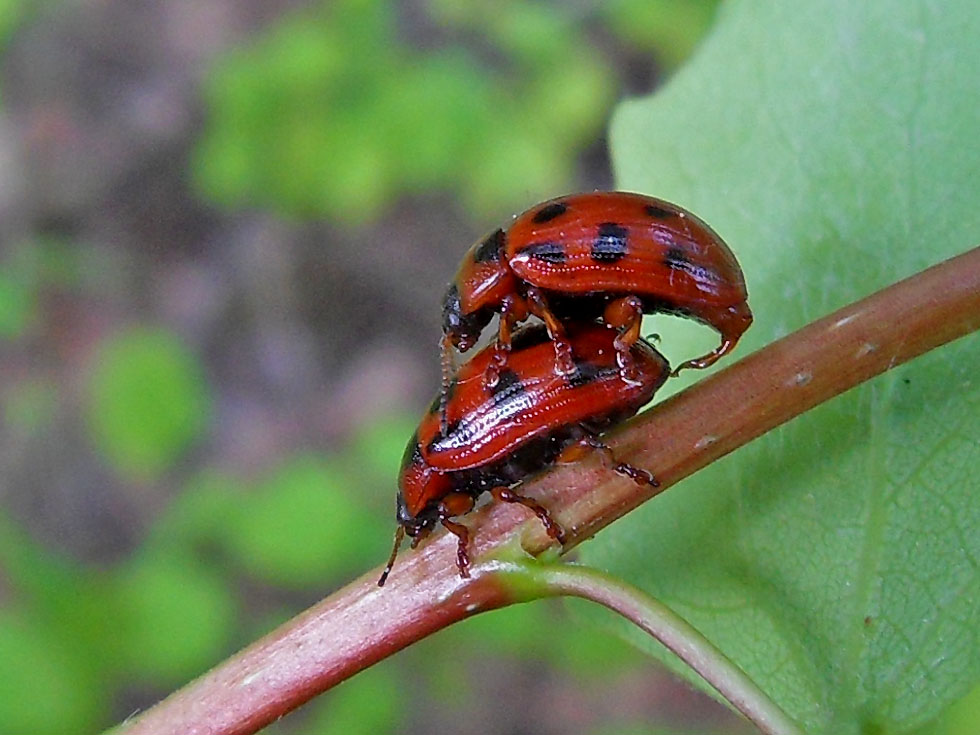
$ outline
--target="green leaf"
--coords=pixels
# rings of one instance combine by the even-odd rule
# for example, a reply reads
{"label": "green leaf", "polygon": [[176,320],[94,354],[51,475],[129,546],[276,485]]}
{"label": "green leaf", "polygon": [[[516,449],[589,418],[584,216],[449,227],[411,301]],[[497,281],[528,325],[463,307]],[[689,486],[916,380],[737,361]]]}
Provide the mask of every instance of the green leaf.
{"label": "green leaf", "polygon": [[[684,615],[731,656],[812,733],[900,733],[927,722],[980,680],[980,499],[976,467],[980,465],[980,339],[975,335],[914,361],[770,433],[632,514],[583,551],[587,560],[628,577]],[[659,94],[620,106],[611,130],[618,185],[674,200],[704,217],[731,244],[744,266],[756,322],[738,351],[738,357],[832,310],[972,246],[980,239],[980,148],[976,132],[980,129],[980,16],[971,2],[930,3],[923,0],[868,3],[822,0],[810,3],[724,2],[716,29],[697,55]],[[692,356],[706,329],[654,320],[673,361]],[[629,632],[640,644],[656,650],[641,634]]]}
{"label": "green leaf", "polygon": [[145,329],[135,329],[111,337],[103,344],[95,357],[89,383],[88,419],[96,445],[121,474],[137,480],[152,479],[169,468],[186,448],[202,434],[208,421],[210,403],[201,368],[193,356],[176,337],[164,331]]}

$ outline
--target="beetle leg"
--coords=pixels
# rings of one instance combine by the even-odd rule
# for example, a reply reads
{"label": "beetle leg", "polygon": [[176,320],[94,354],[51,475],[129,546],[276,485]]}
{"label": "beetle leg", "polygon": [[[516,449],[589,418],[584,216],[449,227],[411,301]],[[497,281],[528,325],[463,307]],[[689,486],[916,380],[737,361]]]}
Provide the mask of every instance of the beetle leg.
{"label": "beetle leg", "polygon": [[528,310],[526,302],[514,293],[503,299],[499,318],[498,335],[492,354],[485,373],[485,384],[488,389],[494,388],[498,384],[500,372],[506,365],[511,349],[511,336],[514,325],[528,317]]}
{"label": "beetle leg", "polygon": [[475,501],[472,495],[459,492],[452,492],[445,496],[438,505],[438,513],[439,521],[447,530],[455,535],[458,539],[457,550],[457,566],[461,576],[465,578],[469,578],[469,557],[467,548],[469,535],[466,525],[448,520],[452,517],[465,514],[473,508]]}
{"label": "beetle leg", "polygon": [[551,516],[548,510],[538,502],[530,498],[520,495],[509,488],[504,486],[498,486],[490,490],[492,497],[501,502],[516,503],[528,508],[539,518],[549,535],[564,546],[565,540],[565,533],[563,529]]}
{"label": "beetle leg", "polygon": [[564,328],[559,320],[550,309],[543,294],[536,287],[527,287],[526,293],[530,311],[544,322],[555,349],[556,363],[556,370],[560,373],[566,375],[574,374],[576,369],[572,356],[571,346],[567,339]]}
{"label": "beetle leg", "polygon": [[633,384],[637,384],[636,368],[631,352],[631,348],[639,339],[643,312],[641,300],[635,296],[627,296],[612,301],[607,305],[603,315],[605,323],[619,330],[613,344],[617,354],[617,361],[622,379],[626,382]]}
{"label": "beetle leg", "polygon": [[650,471],[620,461],[610,447],[595,437],[587,435],[568,447],[559,456],[557,461],[563,463],[577,461],[583,457],[587,451],[597,451],[605,463],[618,473],[628,477],[638,484],[647,484],[658,488],[660,484]]}
{"label": "beetle leg", "polygon": [[412,537],[412,540],[410,544],[410,548],[414,549],[428,536],[432,529],[431,525],[427,524],[422,526],[416,531],[416,535]]}
{"label": "beetle leg", "polygon": [[712,351],[700,357],[689,360],[681,364],[673,371],[672,375],[676,376],[679,371],[687,368],[703,369],[709,367],[733,349],[753,321],[752,314],[744,300],[729,307],[722,313],[718,313],[709,322],[719,333],[721,337],[721,344]]}
{"label": "beetle leg", "polygon": [[563,449],[556,459],[556,462],[561,464],[572,463],[582,460],[594,450],[593,446],[584,439],[579,439]]}
{"label": "beetle leg", "polygon": [[467,548],[469,535],[467,527],[465,525],[451,521],[446,518],[440,518],[440,522],[447,530],[455,535],[458,539],[457,550],[457,566],[461,577],[465,578],[469,578],[469,566],[470,562]]}
{"label": "beetle leg", "polygon": [[729,339],[723,339],[720,345],[711,352],[701,357],[688,360],[684,362],[672,371],[671,376],[676,377],[682,369],[703,369],[711,366],[734,347],[736,341]]}

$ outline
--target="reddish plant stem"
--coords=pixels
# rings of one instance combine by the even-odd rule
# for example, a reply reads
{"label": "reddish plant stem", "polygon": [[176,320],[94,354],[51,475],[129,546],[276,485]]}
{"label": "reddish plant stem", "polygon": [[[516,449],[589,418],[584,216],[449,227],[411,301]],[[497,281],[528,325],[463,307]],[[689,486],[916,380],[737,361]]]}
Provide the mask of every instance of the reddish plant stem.
{"label": "reddish plant stem", "polygon": [[[566,529],[570,549],[649,498],[716,459],[808,409],[922,353],[980,328],[980,248],[976,248],[841,310],[782,339],[653,408],[607,439],[620,458],[653,470],[662,486],[641,486],[619,477],[595,459],[560,467],[522,486],[522,492],[541,500]],[[513,552],[516,539],[527,553],[538,555],[553,543],[530,512],[514,505],[492,504],[466,518],[475,539],[473,577],[461,581],[455,571],[455,538],[443,533],[415,551],[402,554],[385,588],[376,587],[379,568],[340,590],[121,727],[125,734],[243,735],[255,731],[328,688],[416,640],[469,615],[519,601],[514,590],[495,571],[494,557]]]}
{"label": "reddish plant stem", "polygon": [[512,598],[493,574],[460,584],[452,559],[446,567],[439,558],[430,556],[427,562],[420,558],[410,573],[394,575],[383,589],[376,586],[379,570],[361,578],[291,620],[139,716],[123,724],[117,732],[192,735],[242,734],[256,731],[358,671],[420,639],[472,613],[507,604]]}

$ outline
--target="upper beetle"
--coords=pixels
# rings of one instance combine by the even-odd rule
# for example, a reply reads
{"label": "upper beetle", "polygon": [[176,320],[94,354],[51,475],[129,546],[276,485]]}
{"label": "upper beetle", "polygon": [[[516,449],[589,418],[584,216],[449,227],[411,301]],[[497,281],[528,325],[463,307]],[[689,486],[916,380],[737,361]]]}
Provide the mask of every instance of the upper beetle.
{"label": "upper beetle", "polygon": [[543,320],[555,345],[556,366],[560,372],[570,372],[573,367],[562,321],[603,317],[606,323],[620,330],[615,345],[626,380],[634,378],[629,349],[639,338],[642,313],[665,312],[693,318],[712,327],[721,334],[721,344],[709,353],[682,363],[677,369],[708,367],[732,349],[752,321],[743,274],[737,261],[725,242],[702,220],[678,206],[646,195],[622,192],[593,192],[566,196],[547,201],[519,215],[507,229],[498,229],[471,247],[443,298],[443,373],[446,386],[451,372],[451,346],[463,352],[472,347],[495,313],[501,313],[494,355],[487,365],[487,380],[492,386],[507,361],[513,326],[533,314]]}
{"label": "upper beetle", "polygon": [[612,463],[615,470],[640,482],[657,484],[650,473],[621,462],[596,437],[608,427],[636,413],[665,381],[671,371],[665,358],[641,338],[629,348],[635,374],[630,382],[623,379],[613,346],[617,331],[596,323],[570,324],[567,335],[572,370],[565,374],[555,373],[553,352],[547,331],[538,325],[515,334],[511,355],[495,386],[488,387],[483,377],[495,351],[489,346],[461,367],[450,386],[445,413],[448,430],[442,431],[439,397],[433,402],[407,446],[400,471],[396,514],[398,525],[394,549],[379,584],[384,584],[404,535],[413,537],[413,546],[439,522],[458,538],[457,563],[461,576],[468,576],[467,528],[451,519],[472,510],[477,496],[489,490],[498,501],[519,503],[531,509],[543,522],[550,536],[563,543],[564,532],[540,504],[517,493],[512,486],[557,460],[572,460],[583,449],[597,449]]}

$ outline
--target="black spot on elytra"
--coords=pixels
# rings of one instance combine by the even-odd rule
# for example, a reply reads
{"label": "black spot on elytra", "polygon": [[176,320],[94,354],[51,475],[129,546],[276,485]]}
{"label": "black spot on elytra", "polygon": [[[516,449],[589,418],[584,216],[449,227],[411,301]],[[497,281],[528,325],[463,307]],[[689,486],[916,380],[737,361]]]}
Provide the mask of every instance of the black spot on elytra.
{"label": "black spot on elytra", "polygon": [[475,263],[492,262],[497,262],[500,258],[500,254],[504,244],[505,235],[502,229],[498,229],[489,235],[479,246],[475,251],[472,258]]}
{"label": "black spot on elytra", "polygon": [[657,219],[666,219],[675,216],[676,212],[670,210],[656,205],[646,205],[644,209],[645,212],[649,217]]}
{"label": "black spot on elytra", "polygon": [[546,223],[564,214],[567,210],[567,205],[563,202],[554,202],[547,205],[534,214],[532,221],[537,224]]}
{"label": "black spot on elytra", "polygon": [[561,244],[556,242],[547,241],[543,242],[533,243],[522,248],[518,253],[525,254],[538,260],[553,264],[561,264],[565,262],[567,258],[567,254]]}
{"label": "black spot on elytra", "polygon": [[621,259],[627,254],[628,242],[628,228],[614,223],[609,222],[599,225],[598,235],[592,245],[591,256],[594,261],[602,263],[613,263]]}
{"label": "black spot on elytra", "polygon": [[685,251],[681,248],[675,247],[669,247],[666,253],[663,262],[667,267],[682,270],[687,270],[691,267]]}

